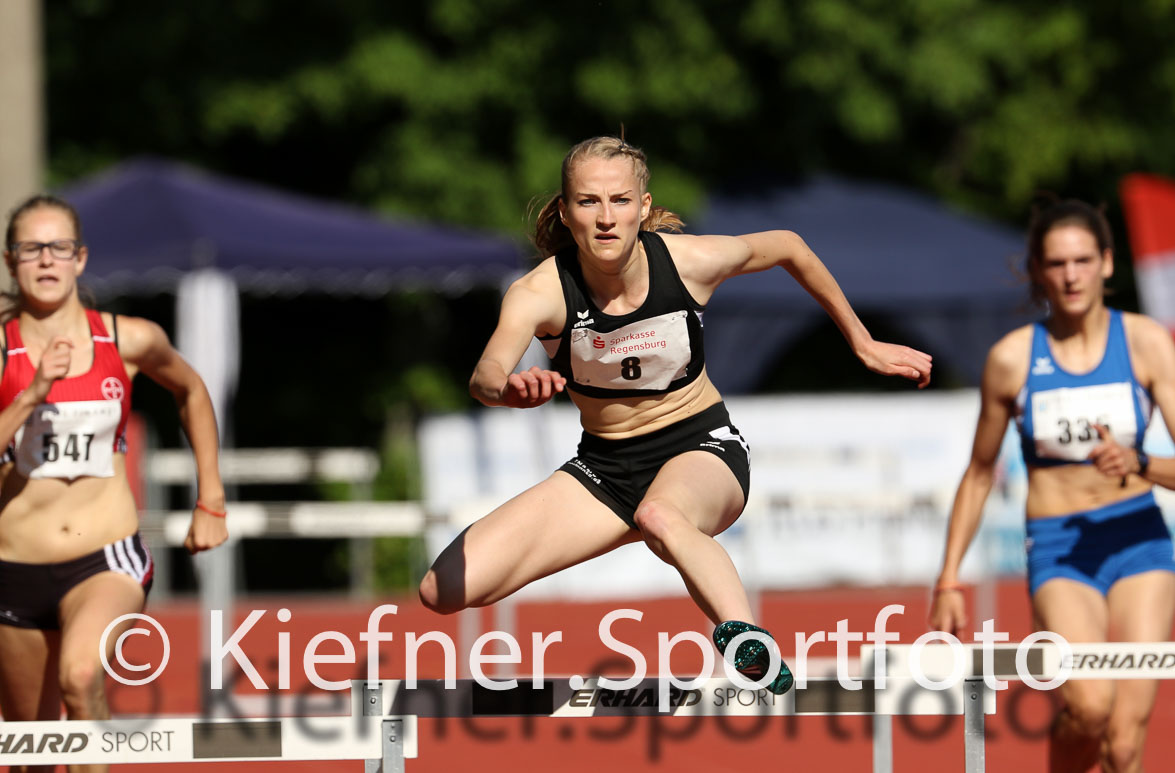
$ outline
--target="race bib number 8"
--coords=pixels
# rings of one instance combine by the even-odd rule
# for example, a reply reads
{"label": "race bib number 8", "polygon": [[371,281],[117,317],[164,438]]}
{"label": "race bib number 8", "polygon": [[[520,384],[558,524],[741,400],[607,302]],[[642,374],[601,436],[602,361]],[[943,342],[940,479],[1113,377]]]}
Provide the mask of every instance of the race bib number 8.
{"label": "race bib number 8", "polygon": [[609,389],[666,389],[672,381],[684,376],[691,357],[686,311],[678,311],[630,324],[608,333],[600,333],[588,328],[574,329],[571,334],[572,375],[575,383]]}
{"label": "race bib number 8", "polygon": [[48,478],[113,477],[113,439],[121,417],[121,406],[117,401],[99,400],[39,404],[15,436],[17,471],[25,477],[32,479]]}
{"label": "race bib number 8", "polygon": [[1091,450],[1101,442],[1095,424],[1107,427],[1117,443],[1126,447],[1133,447],[1138,433],[1130,382],[1056,389],[1034,393],[1032,397],[1033,433],[1037,456],[1076,462],[1086,461]]}

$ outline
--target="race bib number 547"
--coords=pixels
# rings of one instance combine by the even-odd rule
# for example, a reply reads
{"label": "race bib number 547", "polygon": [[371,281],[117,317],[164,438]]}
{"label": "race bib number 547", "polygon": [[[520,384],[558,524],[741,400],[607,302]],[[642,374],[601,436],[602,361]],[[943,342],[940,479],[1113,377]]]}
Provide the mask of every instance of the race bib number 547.
{"label": "race bib number 547", "polygon": [[24,476],[31,479],[44,478],[109,477],[113,475],[113,454],[114,436],[121,417],[121,406],[116,400],[40,403],[18,431],[15,439],[17,448],[17,470]]}

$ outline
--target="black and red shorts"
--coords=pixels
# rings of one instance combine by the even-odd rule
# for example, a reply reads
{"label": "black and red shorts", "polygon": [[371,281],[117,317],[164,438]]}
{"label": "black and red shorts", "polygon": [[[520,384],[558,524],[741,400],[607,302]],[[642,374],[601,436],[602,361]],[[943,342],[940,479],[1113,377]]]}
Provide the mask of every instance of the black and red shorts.
{"label": "black and red shorts", "polygon": [[152,584],[154,567],[150,552],[136,533],[83,556],[63,562],[34,564],[0,560],[0,624],[24,628],[47,630],[59,630],[59,606],[62,599],[71,589],[93,575],[107,571],[112,571],[127,575],[139,582],[146,596]]}

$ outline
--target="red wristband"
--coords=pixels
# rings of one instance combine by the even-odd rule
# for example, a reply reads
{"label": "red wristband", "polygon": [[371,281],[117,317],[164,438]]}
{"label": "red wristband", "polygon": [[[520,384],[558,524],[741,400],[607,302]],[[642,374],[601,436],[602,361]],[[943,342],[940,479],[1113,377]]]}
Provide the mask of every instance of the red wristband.
{"label": "red wristband", "polygon": [[206,506],[201,501],[197,500],[195,507],[215,517],[224,518],[227,516],[227,511],[217,511]]}
{"label": "red wristband", "polygon": [[964,586],[957,584],[945,584],[936,586],[933,590],[933,595],[937,595],[942,592],[953,591],[961,592],[964,590]]}

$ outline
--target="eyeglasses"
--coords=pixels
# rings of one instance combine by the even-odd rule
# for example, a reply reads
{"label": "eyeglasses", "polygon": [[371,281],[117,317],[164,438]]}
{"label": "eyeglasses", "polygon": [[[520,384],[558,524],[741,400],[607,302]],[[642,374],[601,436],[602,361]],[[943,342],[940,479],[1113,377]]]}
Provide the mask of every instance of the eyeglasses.
{"label": "eyeglasses", "polygon": [[9,245],[10,252],[16,256],[17,263],[31,262],[39,260],[44,249],[48,248],[50,254],[53,259],[65,261],[75,258],[83,245],[80,241],[73,239],[60,239],[51,242],[21,241]]}

